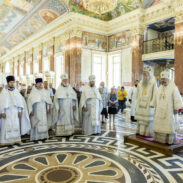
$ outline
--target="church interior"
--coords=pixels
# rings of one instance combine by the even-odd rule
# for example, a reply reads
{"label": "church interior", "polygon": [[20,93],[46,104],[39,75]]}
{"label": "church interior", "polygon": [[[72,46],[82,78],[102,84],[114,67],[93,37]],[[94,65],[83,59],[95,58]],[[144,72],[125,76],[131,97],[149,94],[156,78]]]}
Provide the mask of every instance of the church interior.
{"label": "church interior", "polygon": [[[23,87],[34,85],[36,77],[53,84],[53,88],[57,89],[61,82],[61,75],[67,74],[69,83],[73,88],[80,85],[88,85],[90,74],[95,76],[95,84],[97,89],[103,81],[109,92],[113,87],[120,89],[123,85],[129,94],[136,81],[142,79],[144,66],[152,67],[152,72],[158,87],[161,85],[162,71],[167,70],[170,80],[174,81],[179,91],[183,94],[183,0],[0,0],[0,84],[6,85],[6,77],[12,74]],[[125,113],[116,113],[115,121],[110,122],[107,116],[105,123],[101,122],[101,133],[93,135],[82,135],[82,124],[75,126],[75,131],[73,135],[56,137],[53,130],[49,130],[49,138],[45,140],[31,141],[28,134],[22,136],[20,144],[0,146],[0,183],[8,183],[183,183],[183,114],[179,112],[178,119],[180,127],[177,133],[178,144],[170,146],[158,143],[158,148],[151,148],[151,144],[147,147],[147,141],[141,139],[144,143],[135,143],[129,140],[130,135],[136,135],[137,122],[128,120],[128,105]],[[170,150],[173,154],[169,155],[165,152]],[[166,147],[163,151],[157,150]]]}

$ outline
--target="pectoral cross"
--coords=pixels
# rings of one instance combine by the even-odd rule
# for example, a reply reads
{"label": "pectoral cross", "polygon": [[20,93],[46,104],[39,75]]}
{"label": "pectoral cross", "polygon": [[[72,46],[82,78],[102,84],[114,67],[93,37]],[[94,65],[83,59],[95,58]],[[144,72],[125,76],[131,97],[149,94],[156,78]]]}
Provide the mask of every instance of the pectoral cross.
{"label": "pectoral cross", "polygon": [[163,86],[163,90],[160,95],[160,101],[161,99],[165,100],[166,96],[165,92],[165,88]]}
{"label": "pectoral cross", "polygon": [[142,93],[143,95],[147,95],[147,90],[145,89],[143,89]]}
{"label": "pectoral cross", "polygon": [[163,92],[161,95],[160,93],[160,101],[161,99],[165,100],[166,96]]}
{"label": "pectoral cross", "polygon": [[147,87],[143,87],[142,94],[143,95],[147,95]]}

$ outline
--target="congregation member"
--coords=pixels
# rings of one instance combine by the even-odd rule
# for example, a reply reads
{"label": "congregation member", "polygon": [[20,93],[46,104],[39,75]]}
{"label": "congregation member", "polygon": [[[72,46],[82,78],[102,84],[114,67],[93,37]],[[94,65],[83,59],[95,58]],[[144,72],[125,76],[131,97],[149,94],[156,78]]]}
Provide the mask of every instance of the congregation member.
{"label": "congregation member", "polygon": [[103,87],[101,87],[100,86],[99,91],[101,95],[103,108],[101,113],[102,117],[102,123],[106,122],[107,114],[107,96],[105,92]]}
{"label": "congregation member", "polygon": [[1,82],[0,85],[0,95],[1,93],[4,89],[4,86]]}
{"label": "congregation member", "polygon": [[51,83],[49,83],[49,87],[52,91],[53,95],[54,96],[56,92],[56,90],[57,89],[53,88],[53,84]]}
{"label": "congregation member", "polygon": [[[109,88],[105,87],[105,82],[102,81],[100,84],[100,89],[101,87],[103,91],[103,95],[106,95],[106,99],[108,96],[108,89]],[[106,109],[105,118],[105,122],[108,118],[108,113]],[[106,108],[107,110],[107,107]]]}
{"label": "congregation member", "polygon": [[82,81],[80,81],[79,86],[79,90],[82,94],[82,91],[85,85]]}
{"label": "congregation member", "polygon": [[117,92],[119,105],[118,111],[122,110],[121,111],[122,114],[123,112],[126,107],[126,102],[127,92],[126,92],[124,87],[122,86],[120,90]]}
{"label": "congregation member", "polygon": [[48,86],[48,82],[46,81],[44,81],[43,84],[44,88],[47,92],[53,102],[54,95],[52,89],[51,90]]}
{"label": "congregation member", "polygon": [[28,86],[27,89],[27,96],[29,96],[32,90],[32,86]]}
{"label": "congregation member", "polygon": [[79,86],[79,84],[75,84],[75,87],[74,85],[73,90],[76,92],[78,103],[79,106],[81,96],[81,92]]}
{"label": "congregation member", "polygon": [[79,110],[80,114],[80,119],[83,126],[83,132],[85,135],[100,134],[101,132],[100,115],[103,107],[102,106],[102,99],[100,94],[98,90],[95,85],[95,81],[96,79],[95,75],[90,75],[89,78],[89,85],[86,85],[83,90],[82,93],[80,102],[80,106]]}
{"label": "congregation member", "polygon": [[105,82],[102,81],[100,84],[100,88],[104,89],[103,90],[103,93],[107,95],[108,95],[108,90],[106,86],[105,88]]}
{"label": "congregation member", "polygon": [[32,126],[30,137],[30,138],[32,141],[43,140],[48,138],[48,130],[47,115],[48,113],[49,115],[52,104],[52,102],[50,96],[48,96],[46,91],[47,90],[43,89],[43,82],[42,78],[37,78],[35,81],[36,85],[33,87],[31,92],[28,98],[28,108],[30,116],[30,118]]}
{"label": "congregation member", "polygon": [[9,145],[21,143],[21,135],[25,135],[26,134],[30,131],[31,127],[28,113],[26,104],[24,99],[19,92],[15,87],[15,77],[13,76],[9,76],[5,78],[7,79],[8,89],[3,89],[3,90],[0,95],[0,114],[1,118],[0,123],[0,145]]}
{"label": "congregation member", "polygon": [[153,133],[154,112],[154,108],[151,108],[150,105],[154,98],[157,90],[156,80],[155,79],[152,75],[152,68],[149,66],[144,66],[143,73],[143,77],[139,84],[138,85],[136,93],[136,101],[137,99],[136,110],[135,119],[137,120],[137,124],[136,133],[140,135],[145,136],[152,137]]}
{"label": "congregation member", "polygon": [[108,110],[109,116],[109,121],[112,122],[111,119],[112,117],[113,121],[114,124],[115,120],[115,115],[117,114],[118,106],[118,97],[115,91],[115,88],[111,88],[111,93],[109,95],[109,101],[108,99],[109,106]]}
{"label": "congregation member", "polygon": [[15,89],[16,88],[19,92],[21,88],[21,83],[20,85],[19,81],[16,81]]}
{"label": "congregation member", "polygon": [[158,142],[163,143],[172,144],[176,142],[176,133],[179,129],[178,119],[177,121],[178,110],[182,108],[183,106],[182,98],[178,89],[174,82],[170,80],[170,74],[168,70],[161,72],[161,85],[158,89],[153,105],[155,108],[154,130],[154,140]]}
{"label": "congregation member", "polygon": [[67,74],[63,74],[61,77],[61,83],[58,88],[55,95],[54,102],[54,117],[53,122],[54,120],[53,126],[55,126],[56,132],[56,136],[69,136],[73,134],[75,125],[78,124],[79,121],[78,116],[78,104],[76,92],[73,89],[68,82],[68,76]]}
{"label": "congregation member", "polygon": [[130,94],[128,98],[131,105],[131,110],[130,114],[131,116],[131,120],[132,122],[136,122],[135,118],[136,106],[137,101],[136,100],[136,94],[138,83],[140,81],[136,80],[135,83],[134,88],[133,86],[130,92]]}
{"label": "congregation member", "polygon": [[25,100],[26,100],[27,92],[26,86],[22,86],[20,90],[20,93]]}

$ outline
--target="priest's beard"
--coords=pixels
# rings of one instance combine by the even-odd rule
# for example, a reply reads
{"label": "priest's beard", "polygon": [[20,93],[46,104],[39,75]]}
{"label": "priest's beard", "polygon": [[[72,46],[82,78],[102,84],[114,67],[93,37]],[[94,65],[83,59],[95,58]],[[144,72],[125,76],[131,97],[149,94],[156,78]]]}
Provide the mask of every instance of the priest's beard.
{"label": "priest's beard", "polygon": [[68,83],[62,83],[62,86],[67,87],[68,85]]}
{"label": "priest's beard", "polygon": [[94,87],[95,85],[94,84],[90,84],[90,87]]}
{"label": "priest's beard", "polygon": [[162,82],[162,86],[166,87],[167,85],[168,87],[169,82]]}
{"label": "priest's beard", "polygon": [[142,82],[142,84],[145,88],[147,86],[150,79],[150,77],[143,77]]}
{"label": "priest's beard", "polygon": [[42,87],[35,87],[39,90],[42,90],[44,88]]}
{"label": "priest's beard", "polygon": [[14,86],[8,86],[8,90],[12,91],[16,88]]}

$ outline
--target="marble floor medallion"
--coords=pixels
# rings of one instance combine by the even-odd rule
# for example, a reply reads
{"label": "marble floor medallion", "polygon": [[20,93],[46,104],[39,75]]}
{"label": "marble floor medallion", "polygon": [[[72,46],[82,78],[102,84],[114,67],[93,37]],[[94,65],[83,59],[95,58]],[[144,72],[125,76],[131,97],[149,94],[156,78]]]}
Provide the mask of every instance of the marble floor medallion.
{"label": "marble floor medallion", "polygon": [[[117,133],[111,130],[103,130],[101,136],[87,136],[77,135],[66,138],[61,138],[52,137],[44,142],[40,141],[37,143],[26,141],[20,145],[15,145],[11,147],[0,147],[0,182],[2,183],[6,182],[11,183],[183,183],[183,161],[182,154],[171,157],[167,157],[159,153],[143,148],[130,144],[124,144],[122,136],[123,130]],[[124,130],[126,135],[127,131],[128,130]]]}

